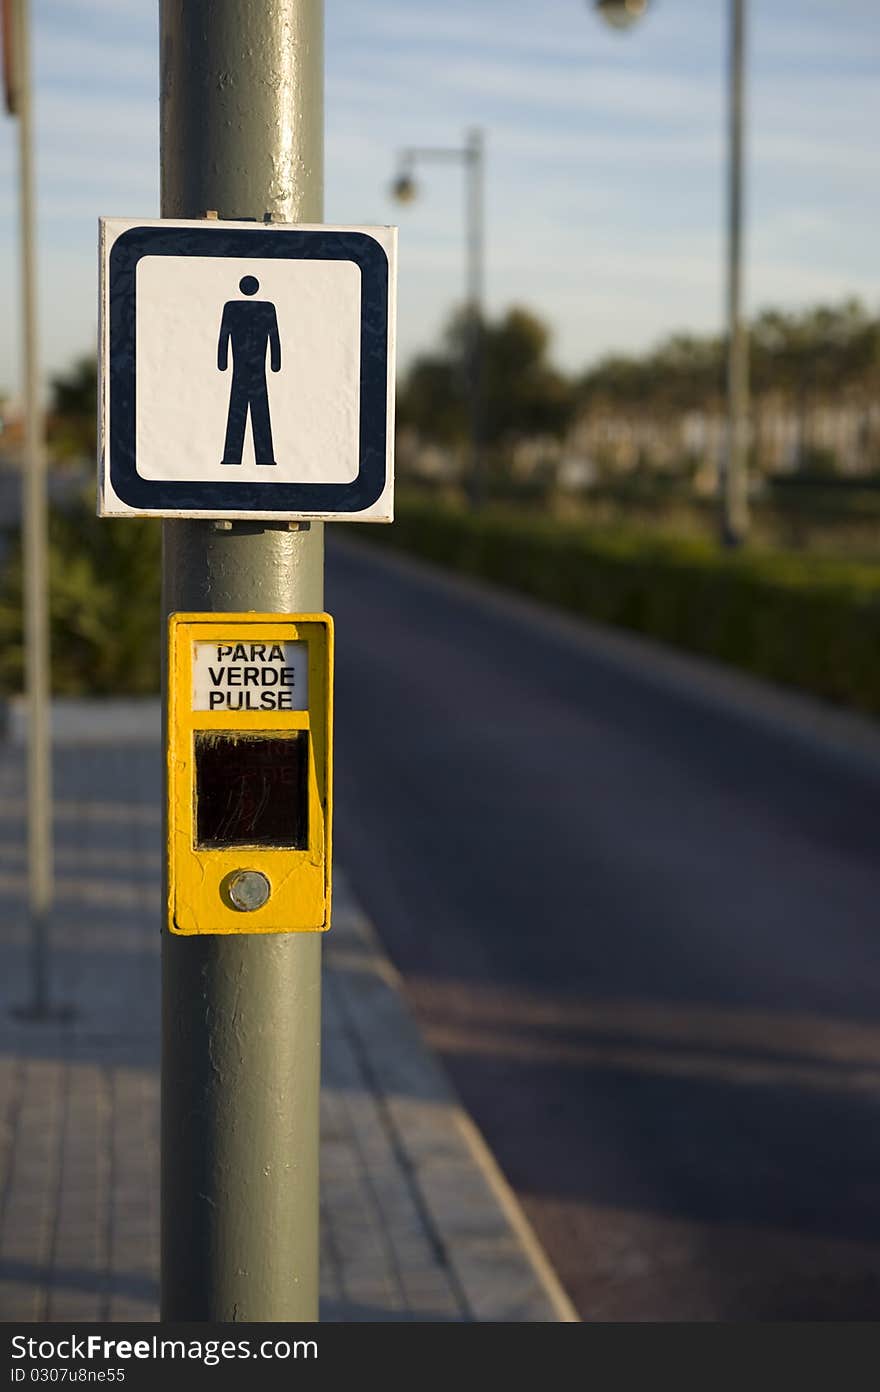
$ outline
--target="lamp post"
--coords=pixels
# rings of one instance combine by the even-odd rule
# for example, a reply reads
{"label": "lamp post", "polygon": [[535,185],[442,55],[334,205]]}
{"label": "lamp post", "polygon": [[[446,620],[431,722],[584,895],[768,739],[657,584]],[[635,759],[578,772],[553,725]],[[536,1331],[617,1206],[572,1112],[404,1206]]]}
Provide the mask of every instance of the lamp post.
{"label": "lamp post", "polygon": [[7,112],[18,117],[19,152],[22,327],[25,440],[22,491],[22,550],[23,554],[25,679],[28,720],[27,747],[27,850],[31,975],[31,999],[14,1012],[21,1018],[36,1021],[67,1019],[71,1011],[51,1003],[49,978],[50,916],[54,904],[50,704],[50,659],[48,582],[47,467],[44,420],[40,397],[40,373],[37,324],[36,221],[34,184],[32,71],[30,39],[30,0],[2,0],[3,77]]}
{"label": "lamp post", "polygon": [[727,398],[728,404],[727,443],[722,481],[722,539],[725,545],[738,547],[745,539],[748,528],[748,497],[747,490],[748,456],[749,367],[747,331],[741,312],[742,257],[744,60],[745,42],[745,0],[730,0],[729,17],[728,160],[727,313]]}
{"label": "lamp post", "polygon": [[622,29],[629,28],[640,19],[647,9],[648,0],[595,0],[595,7],[605,21],[612,27]]}
{"label": "lamp post", "polygon": [[[728,134],[726,288],[727,350],[726,377],[727,420],[724,459],[719,481],[720,525],[722,544],[737,547],[745,540],[749,525],[747,479],[748,473],[748,422],[749,402],[747,330],[741,312],[742,285],[744,122],[746,0],[729,0],[728,87]],[[593,0],[596,11],[613,27],[623,29],[635,23],[647,10],[649,0]]]}
{"label": "lamp post", "polygon": [[413,171],[418,162],[455,162],[461,164],[464,172],[466,264],[466,303],[464,375],[469,407],[469,456],[467,472],[467,489],[472,508],[479,509],[486,500],[485,417],[483,313],[485,252],[484,239],[484,143],[482,130],[471,129],[462,147],[411,147],[400,150],[398,157],[398,172],[391,185],[392,196],[401,204],[413,202],[418,190]]}

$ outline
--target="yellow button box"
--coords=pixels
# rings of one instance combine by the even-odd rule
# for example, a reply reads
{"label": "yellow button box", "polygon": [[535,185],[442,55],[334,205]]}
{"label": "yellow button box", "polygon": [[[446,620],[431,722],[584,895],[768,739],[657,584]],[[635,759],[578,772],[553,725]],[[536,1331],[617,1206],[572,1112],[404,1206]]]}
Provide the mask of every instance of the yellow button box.
{"label": "yellow button box", "polygon": [[333,624],[329,615],[178,613],[169,618],[168,697],[168,928],[176,934],[268,933],[325,930],[330,924],[331,862]]}

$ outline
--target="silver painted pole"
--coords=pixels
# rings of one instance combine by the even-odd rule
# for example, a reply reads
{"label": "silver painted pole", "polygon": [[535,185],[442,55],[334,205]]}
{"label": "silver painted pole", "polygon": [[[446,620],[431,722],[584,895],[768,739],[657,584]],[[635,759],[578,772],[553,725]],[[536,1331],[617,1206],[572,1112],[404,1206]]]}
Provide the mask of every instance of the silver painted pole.
{"label": "silver painted pole", "polygon": [[28,900],[31,959],[31,1001],[22,1013],[33,1019],[49,1018],[49,924],[53,895],[52,795],[51,788],[49,612],[48,595],[47,480],[37,329],[36,252],[29,0],[16,0],[12,13],[16,57],[20,166],[20,222],[24,366],[25,446],[22,486],[22,515],[25,675],[28,721],[27,756]]}
{"label": "silver painted pole", "polygon": [[468,415],[468,434],[464,486],[470,506],[476,510],[486,501],[488,477],[486,454],[486,400],[484,308],[485,249],[484,193],[485,189],[485,149],[483,132],[475,127],[467,133],[464,144],[459,147],[409,147],[398,152],[401,173],[395,183],[395,195],[401,202],[410,202],[415,192],[411,171],[421,161],[461,163],[464,176],[465,305],[464,339],[460,374]]}
{"label": "silver painted pole", "polygon": [[745,0],[730,0],[729,69],[728,233],[727,240],[727,424],[725,458],[721,481],[721,540],[727,546],[737,546],[745,540],[748,529],[748,427],[749,399],[747,330],[741,310],[743,219],[743,116],[744,108]]}
{"label": "silver painted pole", "polygon": [[475,129],[469,132],[465,147],[466,222],[467,258],[467,300],[469,323],[469,368],[470,442],[471,456],[469,478],[472,507],[479,509],[486,502],[488,486],[485,433],[486,403],[485,394],[484,287],[484,148],[482,131]]}
{"label": "silver painted pole", "polygon": [[[321,943],[319,934],[178,937],[163,931],[162,1196],[162,1318],[167,1321],[308,1321],[318,1318],[318,1131]],[[323,0],[161,0],[161,177],[163,217],[199,217],[215,209],[221,218],[250,217],[309,222],[323,219]],[[172,521],[164,523],[164,611],[320,611],[323,607],[323,528],[319,523],[298,531],[275,523]]]}

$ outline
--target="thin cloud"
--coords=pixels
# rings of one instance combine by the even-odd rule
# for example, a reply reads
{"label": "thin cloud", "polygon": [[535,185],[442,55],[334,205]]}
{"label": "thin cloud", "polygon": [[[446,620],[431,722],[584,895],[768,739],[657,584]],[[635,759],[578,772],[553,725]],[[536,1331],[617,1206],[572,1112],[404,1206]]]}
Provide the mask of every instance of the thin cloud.
{"label": "thin cloud", "polygon": [[158,87],[158,56],[145,46],[140,36],[132,35],[117,40],[106,34],[91,35],[87,34],[62,35],[49,32],[43,37],[39,49],[38,77],[41,83],[65,90],[70,96],[79,91],[97,90],[102,94],[105,110],[109,95],[118,96],[117,88],[151,92],[155,104]]}
{"label": "thin cloud", "polygon": [[[630,35],[611,34],[581,0],[500,0],[336,0],[327,9],[327,217],[337,221],[401,221],[401,358],[429,345],[463,290],[464,255],[461,169],[420,169],[420,199],[403,212],[386,195],[400,145],[457,143],[471,124],[485,127],[487,142],[487,288],[492,313],[516,299],[553,321],[560,358],[574,367],[610,347],[640,347],[676,327],[717,328],[722,312],[726,0],[662,0]],[[750,302],[803,303],[850,292],[877,295],[873,227],[880,212],[873,133],[880,124],[880,93],[874,73],[880,52],[880,10],[874,0],[775,0],[750,7],[747,282]],[[45,277],[43,342],[53,368],[93,341],[96,225],[98,213],[148,215],[158,206],[158,7],[154,0],[34,0],[41,270]],[[14,290],[17,161],[14,122],[0,123],[0,291]],[[17,328],[11,315],[0,323],[0,386],[13,380]]]}

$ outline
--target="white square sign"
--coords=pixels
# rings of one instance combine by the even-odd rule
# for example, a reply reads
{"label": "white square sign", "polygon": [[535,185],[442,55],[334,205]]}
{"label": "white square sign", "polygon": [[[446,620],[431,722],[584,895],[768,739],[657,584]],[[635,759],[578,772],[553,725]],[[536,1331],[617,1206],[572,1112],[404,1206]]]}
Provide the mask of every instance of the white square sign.
{"label": "white square sign", "polygon": [[101,221],[101,409],[99,513],[103,514],[390,521],[393,503],[394,329],[396,230],[211,221],[127,221],[107,219]]}

